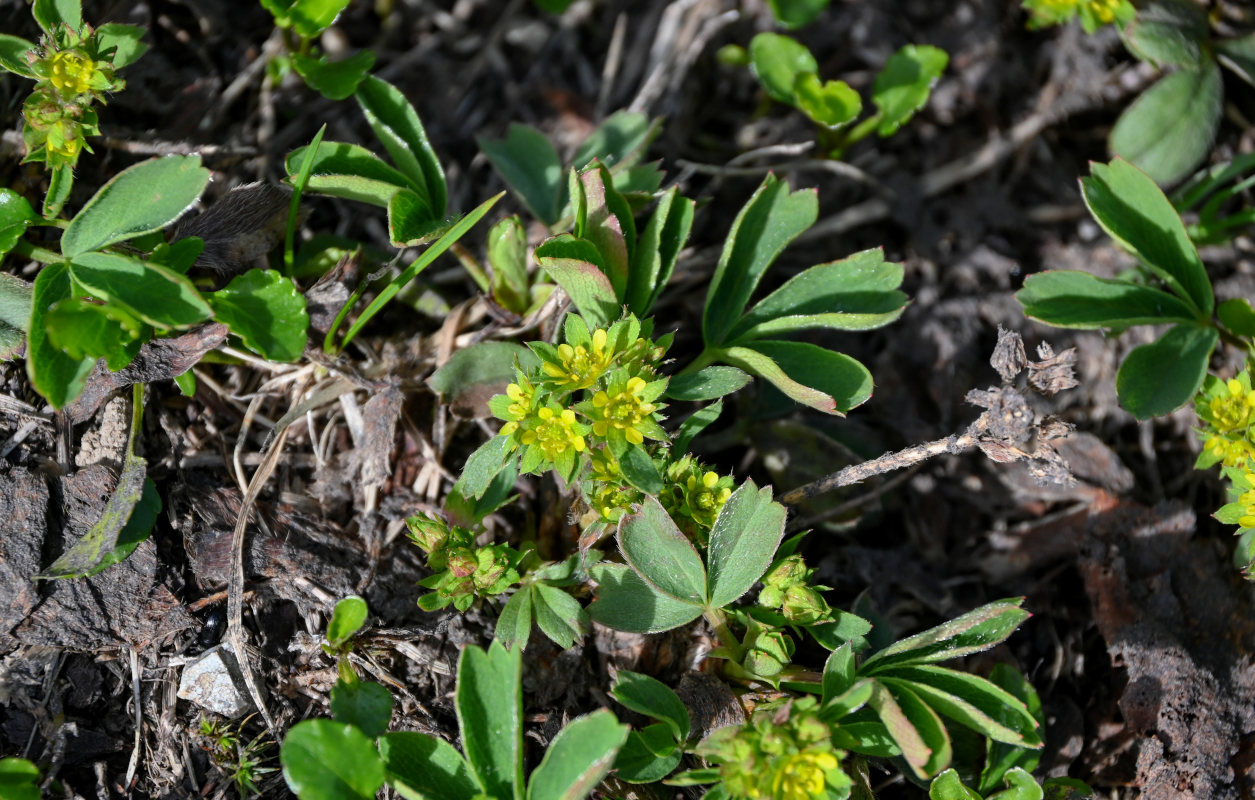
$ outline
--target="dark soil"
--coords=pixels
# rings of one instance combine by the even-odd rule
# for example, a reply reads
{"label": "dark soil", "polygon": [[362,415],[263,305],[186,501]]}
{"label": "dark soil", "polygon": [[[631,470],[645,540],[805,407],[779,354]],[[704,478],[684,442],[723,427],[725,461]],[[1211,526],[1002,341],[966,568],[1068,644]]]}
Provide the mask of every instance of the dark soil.
{"label": "dark soil", "polygon": [[[803,411],[751,386],[729,401],[722,423],[696,441],[702,459],[783,492],[860,460],[960,431],[979,415],[964,395],[1000,382],[989,362],[1000,326],[1077,353],[1080,385],[1053,398],[1053,411],[1077,428],[1060,450],[1079,482],[1069,489],[1041,488],[1020,465],[993,463],[978,452],[939,458],[802,504],[793,519],[822,516],[804,545],[833,606],[868,608],[893,635],[909,634],[1001,597],[1023,595],[1034,616],[1008,643],[964,665],[981,674],[1001,660],[1022,669],[1043,697],[1049,735],[1040,774],[1082,778],[1110,798],[1246,798],[1255,794],[1255,620],[1251,589],[1232,565],[1230,532],[1209,519],[1222,500],[1215,475],[1191,469],[1198,445],[1189,411],[1139,425],[1114,402],[1114,367],[1148,332],[1109,337],[1046,328],[1026,320],[1012,295],[1026,275],[1050,266],[1112,274],[1131,263],[1088,218],[1075,183],[1090,160],[1106,160],[1105,134],[1131,95],[1155,76],[1127,57],[1112,29],[1087,37],[1075,26],[1029,33],[1016,0],[839,0],[799,36],[818,56],[822,72],[865,90],[883,60],[903,43],[934,43],[952,56],[927,108],[890,140],[866,139],[847,156],[865,181],[771,150],[724,168],[747,150],[813,140],[802,114],[767,104],[748,70],[720,65],[714,52],[772,26],[760,0],[582,0],[558,18],[523,0],[354,2],[321,44],[329,50],[375,50],[377,74],[401,88],[416,106],[448,174],[451,210],[466,211],[504,187],[474,142],[520,121],[542,128],[567,155],[610,111],[629,107],[666,120],[650,153],[699,205],[692,241],[655,316],[660,331],[679,329],[674,357],[693,356],[703,291],[733,217],[768,170],[820,193],[821,222],[783,255],[775,279],[874,245],[905,265],[910,307],[891,327],[825,342],[867,363],[878,383],[873,399],[843,420]],[[489,642],[498,608],[428,614],[416,607],[423,560],[404,535],[405,516],[439,506],[466,457],[486,436],[471,410],[449,413],[423,379],[492,321],[462,267],[446,256],[419,281],[432,302],[392,305],[338,362],[271,366],[199,362],[197,395],[185,399],[167,378],[225,341],[220,325],[191,333],[116,376],[101,371],[78,404],[57,415],[29,388],[22,360],[0,364],[0,735],[0,753],[38,761],[69,797],[222,797],[236,793],[197,731],[209,713],[175,695],[183,666],[222,635],[232,530],[275,423],[316,390],[330,390],[292,425],[248,526],[244,621],[267,706],[280,733],[302,718],[324,716],[335,669],[318,644],[335,599],[357,591],[373,611],[358,667],[398,695],[393,727],[456,736],[451,677],[461,646]],[[328,124],[328,139],[374,143],[354,103],[325,101],[294,78],[271,88],[261,67],[279,43],[261,6],[221,0],[87,3],[86,19],[144,24],[152,50],[124,73],[128,86],[101,111],[102,136],[80,163],[71,210],[118,170],[157,153],[199,153],[214,173],[207,204],[243,182],[280,180],[283,156]],[[650,638],[598,631],[565,653],[537,634],[525,653],[526,706],[535,756],[566,718],[608,703],[609,666],[648,672],[727,714],[728,689],[693,669],[708,632],[698,628]],[[122,461],[131,382],[150,381],[140,447],[164,504],[154,535],[125,562],[89,580],[32,582],[97,517]],[[556,557],[579,535],[553,480],[522,479],[517,503],[492,520],[500,540],[533,536]],[[42,197],[40,169],[20,165],[20,107],[29,83],[0,78],[0,177],[35,201]],[[382,212],[345,201],[309,198],[303,233],[335,233],[388,252]],[[1220,298],[1252,294],[1252,240],[1244,237],[1204,254]],[[1222,127],[1215,160],[1255,146],[1237,110]],[[38,38],[25,3],[0,5],[0,30]],[[882,798],[925,796],[925,790],[878,772]],[[321,285],[309,302],[335,311],[348,281]],[[1233,109],[1255,107],[1250,86],[1225,86]],[[30,279],[37,267],[10,256],[2,268]],[[262,779],[263,795],[288,794],[277,772]],[[259,715],[244,725],[248,738],[266,729]],[[464,241],[481,253],[484,226]]]}

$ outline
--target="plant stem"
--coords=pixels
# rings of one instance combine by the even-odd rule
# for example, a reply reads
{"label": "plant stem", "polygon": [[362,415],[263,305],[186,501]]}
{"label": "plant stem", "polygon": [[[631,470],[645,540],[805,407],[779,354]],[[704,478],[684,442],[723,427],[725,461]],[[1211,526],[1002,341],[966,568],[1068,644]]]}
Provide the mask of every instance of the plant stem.
{"label": "plant stem", "polygon": [[728,626],[727,618],[722,609],[714,608],[706,608],[702,613],[705,618],[712,627],[718,640],[721,645],[736,656],[731,660],[739,662],[743,654],[741,644]]}
{"label": "plant stem", "polygon": [[676,373],[676,376],[690,374],[694,373],[703,368],[709,365],[717,359],[721,352],[719,348],[714,348],[706,347],[698,356],[698,357]]}
{"label": "plant stem", "polygon": [[64,256],[58,253],[32,244],[23,239],[19,239],[12,249],[12,252],[24,257],[43,263],[57,263],[65,260]]}

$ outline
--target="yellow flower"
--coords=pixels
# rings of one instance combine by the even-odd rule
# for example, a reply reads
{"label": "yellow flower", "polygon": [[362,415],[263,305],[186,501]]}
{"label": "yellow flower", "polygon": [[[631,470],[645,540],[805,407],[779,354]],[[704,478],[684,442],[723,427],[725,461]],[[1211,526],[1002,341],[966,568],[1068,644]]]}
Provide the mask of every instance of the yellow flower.
{"label": "yellow flower", "polygon": [[809,800],[822,794],[825,788],[825,773],[834,769],[839,765],[835,754],[829,751],[806,751],[788,757],[777,770],[773,786],[773,796],[779,800]]}
{"label": "yellow flower", "polygon": [[1104,24],[1113,22],[1116,18],[1116,14],[1120,5],[1119,0],[1086,0],[1086,5],[1095,16]]}
{"label": "yellow flower", "polygon": [[560,386],[568,386],[574,389],[581,389],[590,387],[606,372],[614,358],[614,353],[606,349],[608,337],[606,330],[598,329],[592,333],[589,348],[583,345],[573,346],[564,343],[556,347],[560,363],[544,361],[542,368]]}
{"label": "yellow flower", "polygon": [[598,391],[593,398],[592,403],[595,413],[600,417],[593,422],[594,433],[600,437],[606,437],[611,429],[621,430],[630,444],[641,444],[645,437],[639,426],[650,417],[657,408],[655,404],[645,401],[642,396],[647,384],[641,377],[632,377],[627,382],[623,389],[612,396],[605,391]]}
{"label": "yellow flower", "polygon": [[501,427],[500,435],[509,436],[518,430],[520,422],[529,415],[535,398],[535,387],[524,380],[521,385],[517,383],[511,383],[507,386],[506,393],[509,402],[505,410],[505,415],[508,421]]}
{"label": "yellow flower", "polygon": [[52,56],[48,78],[57,90],[67,95],[77,95],[90,91],[92,80],[97,71],[95,62],[73,51],[58,51]]}
{"label": "yellow flower", "polygon": [[1238,379],[1229,379],[1226,384],[1227,392],[1211,399],[1209,406],[1216,427],[1223,432],[1246,428],[1250,424],[1252,412],[1255,407],[1255,392],[1248,391]]}
{"label": "yellow flower", "polygon": [[550,461],[557,461],[569,448],[577,452],[582,452],[586,445],[584,437],[578,432],[576,416],[570,409],[557,410],[549,407],[542,407],[536,411],[535,417],[538,421],[534,426],[522,433],[521,440],[524,445],[537,445]]}
{"label": "yellow flower", "polygon": [[61,119],[49,130],[46,141],[46,146],[49,153],[73,161],[81,151],[84,142],[77,124],[73,120]]}

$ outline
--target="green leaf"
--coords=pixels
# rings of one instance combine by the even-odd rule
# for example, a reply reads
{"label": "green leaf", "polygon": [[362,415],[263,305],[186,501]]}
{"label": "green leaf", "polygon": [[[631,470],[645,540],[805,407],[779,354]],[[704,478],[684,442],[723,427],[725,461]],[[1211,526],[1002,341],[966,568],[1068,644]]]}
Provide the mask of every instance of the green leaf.
{"label": "green leaf", "polygon": [[794,102],[811,120],[832,130],[840,128],[855,120],[862,113],[862,100],[858,93],[844,81],[823,81],[814,72],[805,72],[797,75],[793,86]]}
{"label": "green leaf", "polygon": [[1042,786],[1037,783],[1030,773],[1016,766],[1007,772],[1006,777],[1007,789],[990,796],[988,800],[1043,800],[1044,794]]}
{"label": "green leaf", "polygon": [[463,236],[492,208],[502,195],[498,194],[482,203],[452,226],[438,239],[424,250],[402,273],[395,278],[375,297],[345,334],[339,346],[342,350],[362,329],[393,297]]}
{"label": "green leaf", "polygon": [[1213,328],[1201,328],[1188,325],[1176,325],[1154,342],[1137,347],[1127,356],[1117,372],[1116,389],[1121,406],[1140,420],[1168,414],[1189,402],[1202,384],[1211,354],[1218,340],[1218,331]]}
{"label": "green leaf", "polygon": [[303,800],[372,800],[384,781],[384,767],[373,742],[354,726],[325,719],[303,721],[292,727],[283,741],[280,757],[284,777],[290,789]]}
{"label": "green leaf", "polygon": [[563,650],[569,649],[582,637],[588,626],[587,614],[577,600],[565,591],[557,587],[544,583],[536,583],[534,587],[534,604],[533,613],[537,623],[543,632]]}
{"label": "green leaf", "polygon": [[39,800],[40,796],[39,777],[39,770],[33,763],[23,758],[7,757],[0,760],[0,795],[8,800]]}
{"label": "green leaf", "polygon": [[66,263],[53,263],[44,267],[36,277],[33,288],[26,360],[27,373],[32,386],[56,409],[61,409],[80,395],[94,364],[91,358],[76,359],[66,354],[54,345],[49,336],[46,322],[49,309],[58,302],[71,296],[69,269]]}
{"label": "green leaf", "polygon": [[690,235],[696,202],[678,195],[678,187],[672,187],[659,200],[654,212],[640,235],[628,276],[628,283],[625,300],[630,310],[639,317],[646,316],[669,281],[681,250]]}
{"label": "green leaf", "polygon": [[1202,63],[1209,38],[1209,26],[1205,9],[1188,0],[1153,0],[1142,7],[1122,32],[1127,46],[1135,56],[1156,66],[1171,65],[1186,67],[1199,67]]}
{"label": "green leaf", "polygon": [[480,793],[480,789],[464,758],[453,746],[441,739],[425,734],[409,731],[388,733],[379,738],[379,752],[386,771],[389,784],[407,800],[472,800]]}
{"label": "green leaf", "polygon": [[786,28],[793,29],[802,27],[813,21],[828,7],[830,0],[768,0],[768,4],[777,21]]}
{"label": "green leaf", "polygon": [[852,643],[847,642],[831,652],[825,664],[821,678],[822,694],[822,702],[825,709],[830,701],[846,692],[854,685],[856,678],[856,659]]}
{"label": "green leaf", "polygon": [[[927,778],[949,765],[952,758],[952,747],[949,735],[941,719],[929,704],[925,703],[915,691],[912,684],[884,677],[883,682],[892,694],[902,712],[930,751],[928,759],[922,765],[910,764],[918,777]],[[891,734],[894,729],[890,726]]]}
{"label": "green leaf", "polygon": [[358,633],[365,623],[368,616],[368,608],[364,599],[356,595],[350,595],[337,602],[328,625],[327,636],[328,642],[334,646],[338,646],[348,642],[350,638]]}
{"label": "green leaf", "polygon": [[1086,272],[1067,270],[1052,270],[1029,276],[1016,296],[1026,315],[1057,327],[1086,329],[1107,328],[1119,329],[1138,324],[1156,324],[1173,321],[1193,321],[1197,315],[1193,308],[1176,296],[1155,288],[1119,280],[1102,279]]}
{"label": "green leaf", "polygon": [[557,152],[545,136],[534,128],[518,124],[511,124],[505,140],[495,140],[482,137],[477,138],[478,145],[509,187],[529,211],[548,226],[554,225],[559,219],[567,200],[564,171]]}
{"label": "green leaf", "polygon": [[[924,719],[926,725],[933,721],[925,719],[929,711],[912,694],[911,715],[902,709],[898,699],[903,693],[894,694],[881,682],[874,680],[869,704],[875,711],[912,771],[917,777],[926,778],[929,774],[928,767],[935,762],[937,754],[925,737],[915,726],[915,719]],[[938,719],[935,724],[941,726]]]}
{"label": "green leaf", "polygon": [[[408,178],[365,148],[348,143],[323,141],[318,147],[311,163],[311,176],[308,182],[308,190],[332,196],[354,200],[386,208],[397,190],[409,188],[411,184]],[[289,181],[294,180],[303,164],[309,145],[290,152],[285,161]]]}
{"label": "green leaf", "polygon": [[620,306],[611,282],[599,264],[600,255],[592,243],[565,233],[545,241],[537,247],[535,253],[537,262],[547,275],[565,291],[590,326],[603,327],[619,316]]}
{"label": "green leaf", "polygon": [[592,619],[614,629],[637,633],[656,633],[677,628],[694,620],[703,613],[701,607],[672,598],[657,591],[626,565],[604,563],[591,569],[591,576],[598,584],[597,597],[587,610]]}
{"label": "green leaf", "polygon": [[664,485],[663,477],[649,455],[642,447],[629,445],[618,455],[619,465],[624,478],[629,484],[647,494],[652,495],[658,495],[663,491]]}
{"label": "green leaf", "polygon": [[864,402],[871,396],[873,384],[870,372],[857,360],[847,355],[806,343],[765,340],[754,340],[741,347],[726,348],[723,360],[766,379],[794,400],[829,414],[843,414]]}
{"label": "green leaf", "polygon": [[901,264],[883,261],[883,250],[877,248],[858,253],[838,261],[813,266],[788,280],[785,284],[758,303],[737,323],[728,337],[728,341],[740,341],[776,334],[818,328],[849,330],[866,330],[886,325],[900,316],[907,302],[907,296],[898,289],[904,276]]}
{"label": "green leaf", "polygon": [[483,496],[498,473],[502,471],[510,454],[510,438],[506,436],[496,436],[486,442],[474,451],[465,464],[454,490],[459,492],[462,496],[475,499]]}
{"label": "green leaf", "polygon": [[1040,747],[1042,743],[1037,722],[1022,702],[996,685],[978,676],[930,665],[926,666],[905,666],[882,672],[882,676],[909,682],[911,690],[938,712],[992,740],[1023,747]]}
{"label": "green leaf", "polygon": [[[640,731],[631,732],[616,757],[614,767],[617,778],[630,783],[653,783],[666,777],[679,765],[683,757],[683,752],[675,746],[675,742],[667,725],[660,723],[648,726]],[[664,749],[669,744],[672,750],[665,755],[659,755],[655,750]]]}
{"label": "green leaf", "polygon": [[[1040,750],[1029,749],[990,740],[987,744],[987,753],[985,766],[981,773],[978,789],[986,794],[1001,785],[1004,774],[1013,767],[1021,767],[1030,772],[1036,769],[1041,757]],[[1011,694],[1022,703],[1039,726],[1044,725],[1044,715],[1040,699],[1034,688],[1016,669],[1004,663],[994,665],[989,677],[990,682]],[[996,716],[1001,719],[1019,712],[1003,707]]]}
{"label": "green leaf", "polygon": [[331,690],[330,705],[333,716],[336,721],[350,724],[355,726],[369,737],[376,738],[386,732],[391,718],[394,702],[391,694],[386,687],[378,683],[360,680],[353,683],[347,683],[341,680],[336,683]]}
{"label": "green leaf", "polygon": [[515,363],[525,370],[539,366],[539,359],[527,348],[514,342],[484,341],[456,351],[425,381],[432,390],[441,393],[452,405],[462,405],[477,397],[480,404],[485,403],[489,392],[493,390],[502,391],[505,384],[515,379]]}
{"label": "green leaf", "polygon": [[[901,749],[894,740],[885,724],[879,721],[858,721],[843,723],[833,729],[831,740],[835,747],[878,758],[891,758],[903,755]],[[875,681],[867,682],[883,692],[883,687]]]}
{"label": "green leaf", "polygon": [[708,547],[709,597],[711,606],[720,607],[728,605],[743,596],[766,571],[783,536],[786,513],[784,506],[773,501],[770,487],[758,488],[752,479],[748,479],[730,497],[720,511],[712,527]]}
{"label": "green leaf", "polygon": [[742,313],[765,271],[792,240],[815,223],[818,211],[816,193],[810,189],[791,193],[789,184],[769,174],[738,215],[733,224],[708,291],[702,321],[703,335],[707,346],[717,346],[726,341],[729,333]]}
{"label": "green leaf", "polygon": [[117,23],[106,23],[96,28],[96,38],[101,50],[106,51],[112,47],[114,51],[110,59],[114,68],[121,69],[133,63],[146,53],[149,46],[141,40],[147,30],[140,26]]}
{"label": "green leaf", "polygon": [[64,24],[76,32],[80,31],[83,25],[81,0],[33,0],[32,13],[36,21],[45,33],[52,33],[59,25]]}
{"label": "green leaf", "polygon": [[692,440],[719,417],[723,409],[722,401],[720,400],[696,411],[683,422],[672,437],[672,444],[673,452],[686,452]]}
{"label": "green leaf", "polygon": [[1223,103],[1223,88],[1219,66],[1209,58],[1199,69],[1182,69],[1166,76],[1145,91],[1123,111],[1110,133],[1109,148],[1113,153],[1126,159],[1141,169],[1159,184],[1171,184],[1185,177],[1203,161],[1210,150],[1219,125]]}
{"label": "green leaf", "polygon": [[426,200],[416,193],[407,189],[401,189],[393,194],[388,203],[388,227],[390,244],[399,248],[415,246],[424,243],[447,228],[444,220],[434,216]]}
{"label": "green leaf", "polygon": [[356,98],[373,130],[394,162],[413,184],[416,190],[425,200],[434,218],[443,218],[447,209],[447,186],[443,169],[431,145],[417,112],[400,90],[379,78],[367,75],[357,89]]}
{"label": "green leaf", "polygon": [[155,483],[151,478],[145,478],[141,496],[122,530],[118,535],[112,551],[104,556],[96,566],[85,573],[85,577],[91,577],[128,558],[138,545],[149,538],[163,505]]}
{"label": "green leaf", "polygon": [[491,290],[493,298],[501,305],[519,315],[525,314],[531,302],[529,293],[531,281],[527,268],[528,252],[526,232],[518,215],[511,215],[494,224],[488,233],[487,258],[491,271]]}
{"label": "green leaf", "polygon": [[42,214],[45,219],[51,220],[59,215],[72,190],[74,177],[73,166],[67,164],[49,170],[49,187],[44,199],[42,207]]}
{"label": "green leaf", "polygon": [[332,25],[338,15],[347,7],[349,0],[297,0],[287,9],[287,15],[295,31],[302,36],[308,38],[316,36]]}
{"label": "green leaf", "polygon": [[611,688],[611,694],[624,706],[634,711],[665,723],[670,731],[674,741],[683,742],[690,736],[690,719],[688,711],[676,693],[663,683],[650,676],[620,669]]}
{"label": "green leaf", "polygon": [[25,57],[26,53],[36,49],[35,44],[20,37],[8,34],[0,34],[0,68],[27,78],[33,79],[37,77]]}
{"label": "green leaf", "polygon": [[456,705],[463,746],[468,762],[484,793],[493,798],[521,800],[523,793],[521,663],[521,648],[509,652],[495,640],[486,651],[472,645],[464,648],[459,660]]}
{"label": "green leaf", "polygon": [[588,715],[577,718],[563,728],[549,745],[540,764],[531,775],[527,793],[528,800],[581,800],[589,795],[611,768],[616,754],[628,735],[629,727],[619,723],[613,713],[606,709],[600,709]]}
{"label": "green leaf", "polygon": [[0,322],[22,332],[29,329],[34,289],[33,285],[13,275],[0,272]]}
{"label": "green leaf", "polygon": [[651,496],[644,500],[637,511],[623,518],[620,524],[617,538],[620,550],[628,564],[649,584],[669,596],[688,603],[701,604],[705,602],[707,576],[700,557],[693,545],[678,528],[657,499]]}
{"label": "green leaf", "polygon": [[821,713],[821,718],[829,722],[837,722],[859,711],[869,703],[876,682],[872,679],[862,679],[855,683],[843,692],[828,699],[825,703]]}
{"label": "green leaf", "polygon": [[1255,86],[1255,33],[1236,38],[1214,41],[1212,45],[1222,63],[1249,84]]}
{"label": "green leaf", "polygon": [[110,179],[86,204],[70,222],[61,238],[61,252],[69,259],[147,233],[159,230],[178,219],[200,195],[209,181],[210,171],[201,166],[199,156],[169,156],[148,160],[127,168]]}
{"label": "green leaf", "polygon": [[113,304],[100,304],[73,297],[57,302],[48,312],[46,318],[47,331],[54,345],[72,358],[105,359],[109,369],[115,371],[123,368],[133,360],[143,337],[143,325],[129,312]]}
{"label": "green leaf", "polygon": [[213,311],[187,278],[159,265],[146,263],[130,256],[99,252],[88,252],[75,257],[69,268],[74,281],[94,296],[117,304],[144,321],[159,328],[187,329],[209,318]]}
{"label": "green leaf", "polygon": [[948,65],[949,57],[945,51],[929,45],[906,45],[892,55],[874,81],[872,98],[881,116],[877,131],[882,138],[892,135],[920,109],[927,101],[933,85]]}
{"label": "green leaf", "polygon": [[1024,597],[994,601],[943,624],[897,642],[867,658],[858,670],[860,675],[874,675],[885,670],[901,666],[933,663],[985,651],[1004,641],[1030,614],[1020,608]]}
{"label": "green leaf", "polygon": [[751,376],[742,370],[728,366],[710,366],[694,373],[680,374],[672,377],[665,392],[665,396],[674,400],[699,402],[714,399],[728,395],[742,388],[752,380]]}
{"label": "green leaf", "polygon": [[[1242,336],[1255,337],[1255,310],[1245,298],[1234,298],[1223,302],[1217,307],[1217,316],[1221,323],[1232,332]],[[4,319],[3,305],[3,287],[0,287],[0,319]]]}
{"label": "green leaf", "polygon": [[596,247],[600,257],[597,262],[610,280],[617,302],[626,298],[629,268],[636,242],[636,230],[631,210],[626,201],[614,188],[607,168],[598,163],[579,176],[585,204],[585,213],[576,232],[577,237],[592,243]]}
{"label": "green leaf", "polygon": [[205,295],[217,319],[228,325],[232,333],[238,336],[248,348],[269,360],[283,362],[296,362],[303,356],[309,322],[305,300],[291,279],[281,275],[277,271],[255,269],[235,277],[224,289]]}
{"label": "green leaf", "polygon": [[330,100],[339,101],[353,95],[377,59],[372,50],[364,50],[348,58],[332,61],[325,55],[317,57],[299,53],[291,54],[291,64],[308,85]]}
{"label": "green leaf", "polygon": [[811,52],[802,44],[787,36],[767,32],[755,35],[751,41],[749,49],[751,69],[771,97],[780,103],[793,104],[793,88],[799,74],[817,73],[818,64]]}
{"label": "green leaf", "polygon": [[522,586],[514,593],[503,607],[494,632],[494,640],[500,642],[506,649],[513,649],[516,645],[521,649],[526,647],[532,627],[532,604],[533,588],[529,586]]}
{"label": "green leaf", "polygon": [[955,770],[951,768],[944,771],[933,780],[929,788],[929,800],[983,800],[982,796],[963,784]]}
{"label": "green leaf", "polygon": [[617,111],[607,118],[578,148],[573,158],[572,167],[580,171],[595,159],[599,160],[616,173],[638,163],[650,143],[657,135],[660,130],[659,124],[650,122],[646,114],[637,112]]}
{"label": "green leaf", "polygon": [[1136,256],[1176,294],[1199,309],[1204,316],[1210,316],[1214,307],[1212,288],[1196,249],[1190,240],[1180,217],[1165,196],[1148,176],[1127,161],[1116,159],[1108,165],[1092,164],[1092,176],[1081,180],[1084,199],[1095,219],[1113,238]]}

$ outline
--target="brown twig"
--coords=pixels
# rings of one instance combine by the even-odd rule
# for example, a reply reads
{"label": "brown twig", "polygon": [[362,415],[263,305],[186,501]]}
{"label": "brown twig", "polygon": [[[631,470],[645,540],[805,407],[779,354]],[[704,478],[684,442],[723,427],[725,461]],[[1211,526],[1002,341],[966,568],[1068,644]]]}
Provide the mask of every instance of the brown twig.
{"label": "brown twig", "polygon": [[907,467],[938,455],[961,453],[976,447],[978,440],[970,427],[967,432],[885,454],[875,459],[850,466],[811,483],[788,492],[779,499],[784,505],[792,505],[831,490],[856,483],[876,475]]}

